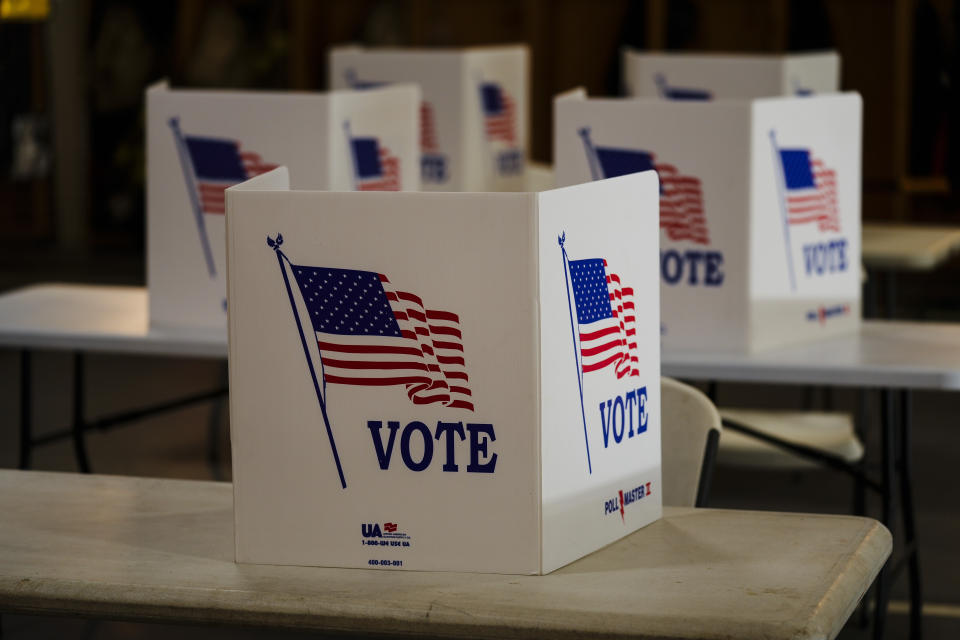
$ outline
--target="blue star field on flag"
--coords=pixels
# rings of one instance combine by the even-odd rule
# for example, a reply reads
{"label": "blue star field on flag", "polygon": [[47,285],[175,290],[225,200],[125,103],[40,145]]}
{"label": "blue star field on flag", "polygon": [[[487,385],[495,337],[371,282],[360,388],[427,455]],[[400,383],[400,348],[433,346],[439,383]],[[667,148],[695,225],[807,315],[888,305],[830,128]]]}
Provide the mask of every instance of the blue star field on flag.
{"label": "blue star field on flag", "polygon": [[581,324],[588,324],[601,319],[613,317],[603,258],[569,261],[578,321]]}
{"label": "blue star field on flag", "polygon": [[294,273],[310,314],[310,318],[315,331],[332,334],[347,335],[371,335],[401,337],[401,331],[379,276],[376,272],[330,268],[295,266]]}

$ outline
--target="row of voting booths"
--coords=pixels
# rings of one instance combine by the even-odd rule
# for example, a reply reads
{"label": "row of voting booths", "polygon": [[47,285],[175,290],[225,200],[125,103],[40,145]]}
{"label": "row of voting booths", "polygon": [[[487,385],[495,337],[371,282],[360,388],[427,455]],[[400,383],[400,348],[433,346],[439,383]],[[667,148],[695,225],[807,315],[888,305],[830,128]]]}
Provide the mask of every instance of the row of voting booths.
{"label": "row of voting booths", "polygon": [[334,49],[329,58],[330,93],[299,93],[178,90],[161,83],[148,91],[148,280],[151,325],[166,331],[222,331],[228,327],[237,561],[259,563],[537,574],[548,573],[661,517],[660,348],[753,351],[857,329],[859,318],[861,102],[858,95],[839,93],[839,58],[832,53],[764,57],[660,55],[624,51],[626,98],[591,98],[578,88],[553,101],[555,189],[531,188],[528,154],[530,64],[524,46],[450,50]]}
{"label": "row of voting booths", "polygon": [[147,91],[148,125],[148,282],[151,324],[160,327],[222,329],[226,324],[225,189],[283,164],[291,170],[294,188],[357,191],[521,191],[524,186],[527,133],[528,53],[522,46],[437,53],[371,52],[348,48],[331,53],[331,76],[335,90],[328,93],[255,92],[176,90],[162,83]]}

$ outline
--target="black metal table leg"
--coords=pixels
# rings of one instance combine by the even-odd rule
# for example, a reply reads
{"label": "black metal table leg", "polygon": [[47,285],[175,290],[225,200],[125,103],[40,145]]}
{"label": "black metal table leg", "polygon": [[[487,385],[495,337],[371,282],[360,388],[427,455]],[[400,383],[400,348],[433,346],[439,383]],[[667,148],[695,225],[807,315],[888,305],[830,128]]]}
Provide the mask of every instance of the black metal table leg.
{"label": "black metal table leg", "polygon": [[905,389],[901,394],[900,445],[900,481],[901,503],[903,511],[904,541],[909,564],[910,608],[910,637],[914,640],[920,640],[922,636],[922,596],[919,551],[917,540],[912,486],[911,441],[911,392]]}
{"label": "black metal table leg", "polygon": [[[866,426],[870,418],[869,409],[868,391],[860,388],[857,392],[857,411],[854,422],[854,429],[857,437],[866,449]],[[861,516],[866,516],[866,484],[861,475],[855,475],[853,490],[853,514]],[[859,466],[862,471],[866,471],[866,451],[863,459]]]}
{"label": "black metal table leg", "polygon": [[881,273],[875,269],[867,268],[867,279],[864,285],[863,297],[864,303],[863,317],[866,319],[879,317],[879,286],[878,279]]}
{"label": "black metal table leg", "polygon": [[888,320],[894,318],[896,307],[896,283],[895,274],[892,270],[888,270],[885,274],[886,291],[885,302],[885,316]]}
{"label": "black metal table leg", "polygon": [[[863,458],[857,465],[861,473],[853,475],[852,514],[860,516],[867,516],[867,485],[864,478],[868,468],[868,453],[869,449],[865,435],[867,431],[867,426],[871,417],[870,412],[869,391],[860,387],[857,391],[857,406],[854,423],[855,432],[858,438],[864,445],[865,450]],[[862,629],[866,629],[869,624],[869,614],[867,604],[870,600],[870,595],[865,595],[858,607],[859,611],[856,617],[858,626]]]}
{"label": "black metal table leg", "polygon": [[[894,443],[895,399],[891,390],[884,388],[881,392],[881,440],[882,472],[881,477],[882,521],[892,532],[894,516],[894,494],[893,485],[895,473]],[[890,572],[891,564],[889,559],[878,575],[876,582],[876,601],[874,613],[874,638],[880,640],[884,637],[891,578]]]}
{"label": "black metal table leg", "polygon": [[20,444],[19,469],[29,469],[31,462],[31,456],[33,444],[32,425],[32,387],[31,354],[30,350],[24,349],[20,355]]}
{"label": "black metal table leg", "polygon": [[78,466],[81,472],[90,474],[91,470],[86,449],[85,436],[86,426],[84,418],[85,408],[84,358],[81,353],[74,353],[73,400],[73,419],[72,428],[75,454]]}
{"label": "black metal table leg", "polygon": [[[220,428],[225,407],[228,397],[224,397],[215,401],[211,409],[211,413],[208,425],[207,442],[207,458],[211,471],[212,475],[215,480],[222,480],[222,475],[220,465],[221,462],[219,440],[220,440]],[[220,375],[222,387],[227,389],[229,376],[227,366],[224,362]]]}

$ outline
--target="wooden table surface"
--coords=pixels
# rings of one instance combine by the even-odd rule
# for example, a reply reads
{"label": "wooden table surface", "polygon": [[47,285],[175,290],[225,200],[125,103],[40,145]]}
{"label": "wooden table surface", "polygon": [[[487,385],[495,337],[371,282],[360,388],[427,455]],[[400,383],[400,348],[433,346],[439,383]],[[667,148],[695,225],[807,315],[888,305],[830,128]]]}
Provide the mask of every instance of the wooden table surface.
{"label": "wooden table surface", "polygon": [[22,288],[0,294],[0,346],[13,348],[62,350],[167,356],[224,358],[227,354],[227,339],[226,322],[222,330],[187,330],[161,329],[149,326],[148,309],[148,294],[145,287],[47,283]]}
{"label": "wooden table surface", "polygon": [[663,349],[661,355],[661,374],[683,379],[741,382],[847,386],[901,389],[960,390],[960,323],[949,323],[865,320],[858,331],[813,341],[750,353],[672,349]]}
{"label": "wooden table surface", "polygon": [[664,519],[545,577],[237,565],[233,561],[232,485],[225,483],[168,480],[3,470],[0,479],[0,610],[25,613],[79,615],[129,620],[250,625],[381,634],[492,638],[582,637],[787,639],[834,638],[890,553],[892,535],[876,521],[859,517],[666,508]]}
{"label": "wooden table surface", "polygon": [[913,271],[932,271],[948,260],[952,255],[960,251],[960,227],[950,227],[910,224],[872,223],[864,223],[862,229],[862,261],[868,268],[891,269]]}

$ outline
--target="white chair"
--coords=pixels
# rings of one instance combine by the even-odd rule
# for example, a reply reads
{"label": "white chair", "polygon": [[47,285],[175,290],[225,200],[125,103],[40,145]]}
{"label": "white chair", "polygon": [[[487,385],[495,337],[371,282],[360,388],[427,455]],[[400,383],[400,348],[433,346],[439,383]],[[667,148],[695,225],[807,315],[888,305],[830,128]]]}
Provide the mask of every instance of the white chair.
{"label": "white chair", "polygon": [[706,395],[697,389],[669,378],[661,378],[661,432],[663,505],[706,507],[718,443],[721,431],[721,418],[715,406]]}
{"label": "white chair", "polygon": [[[806,470],[820,467],[826,457],[832,456],[852,465],[863,459],[864,447],[855,432],[852,415],[839,412],[797,411],[780,411],[722,408],[719,413],[729,427],[724,430],[717,457],[718,464],[750,468],[789,470]],[[795,446],[794,451],[763,440],[764,435]],[[736,430],[731,422],[755,432],[751,434]],[[804,450],[813,455],[802,455]]]}

